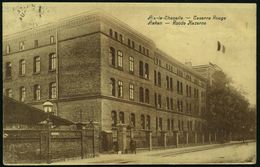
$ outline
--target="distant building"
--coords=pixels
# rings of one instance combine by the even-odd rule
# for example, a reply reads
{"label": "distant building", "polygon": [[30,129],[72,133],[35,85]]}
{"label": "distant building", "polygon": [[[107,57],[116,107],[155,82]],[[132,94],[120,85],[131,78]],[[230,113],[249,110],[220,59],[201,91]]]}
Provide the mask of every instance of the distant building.
{"label": "distant building", "polygon": [[210,85],[214,84],[214,80],[213,75],[216,71],[222,71],[222,69],[218,66],[215,64],[209,62],[209,64],[202,65],[192,66],[192,70],[193,69],[197,72],[201,74],[203,77],[207,79],[209,85]]}
{"label": "distant building", "polygon": [[184,131],[193,132],[200,131],[205,123],[201,113],[206,112],[205,105],[206,77],[202,76],[194,70],[184,65],[157,48],[153,41],[131,28],[123,22],[101,12],[94,12],[75,16],[61,20],[55,23],[42,26],[3,37],[3,81],[5,95],[41,109],[44,101],[49,100],[53,102],[56,115],[75,122],[88,122],[91,118],[100,124],[101,130],[106,131],[113,129],[119,122],[133,127],[137,130],[148,130],[154,133],[165,131],[171,135],[174,131]]}

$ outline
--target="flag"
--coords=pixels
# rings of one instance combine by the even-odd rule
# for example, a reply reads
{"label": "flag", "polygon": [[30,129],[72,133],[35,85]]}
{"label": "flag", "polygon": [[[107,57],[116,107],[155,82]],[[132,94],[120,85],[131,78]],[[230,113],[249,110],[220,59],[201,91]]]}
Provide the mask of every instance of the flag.
{"label": "flag", "polygon": [[225,53],[225,46],[218,41],[217,42],[217,51],[222,51],[222,53]]}
{"label": "flag", "polygon": [[217,42],[217,51],[220,51],[221,47],[221,44],[218,40]]}
{"label": "flag", "polygon": [[223,44],[222,49],[222,53],[225,53],[225,46]]}

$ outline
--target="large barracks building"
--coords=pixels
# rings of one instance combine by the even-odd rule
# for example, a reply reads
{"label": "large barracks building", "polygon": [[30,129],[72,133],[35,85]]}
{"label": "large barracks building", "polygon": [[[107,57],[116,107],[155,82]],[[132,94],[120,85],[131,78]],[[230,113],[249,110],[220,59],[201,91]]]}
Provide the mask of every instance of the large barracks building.
{"label": "large barracks building", "polygon": [[191,142],[198,143],[208,139],[203,131],[206,123],[202,116],[206,111],[206,79],[190,67],[179,62],[173,58],[157,48],[154,42],[119,20],[102,12],[91,12],[60,20],[54,23],[41,26],[4,37],[3,42],[3,81],[4,93],[10,97],[41,109],[44,102],[49,99],[54,105],[55,114],[63,118],[76,122],[86,123],[93,118],[98,124],[101,131],[112,133],[115,141],[117,135],[114,131],[118,125],[122,124],[131,129],[139,147],[147,147],[147,134],[149,133],[154,146],[165,145],[165,136],[167,136],[167,145],[174,145],[178,139],[179,143]]}

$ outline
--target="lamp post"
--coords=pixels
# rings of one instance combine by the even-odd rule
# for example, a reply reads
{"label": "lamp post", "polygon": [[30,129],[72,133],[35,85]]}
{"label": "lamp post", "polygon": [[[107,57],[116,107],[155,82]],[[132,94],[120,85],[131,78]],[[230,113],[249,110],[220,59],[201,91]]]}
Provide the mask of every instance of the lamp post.
{"label": "lamp post", "polygon": [[53,104],[49,101],[47,101],[43,103],[43,108],[44,110],[47,114],[47,120],[46,118],[47,124],[48,135],[47,150],[47,162],[48,164],[51,163],[50,156],[50,138],[51,140],[50,136],[51,138],[50,133],[50,128],[51,124],[50,119],[50,115],[53,111],[52,112],[53,108]]}

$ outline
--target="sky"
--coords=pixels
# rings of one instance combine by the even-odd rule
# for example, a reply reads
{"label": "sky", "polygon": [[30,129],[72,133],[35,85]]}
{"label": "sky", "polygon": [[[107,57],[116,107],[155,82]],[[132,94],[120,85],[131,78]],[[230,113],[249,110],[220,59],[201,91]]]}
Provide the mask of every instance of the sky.
{"label": "sky", "polygon": [[[234,86],[243,92],[246,97],[252,106],[256,104],[256,5],[252,4],[211,4],[151,3],[33,3],[3,3],[3,34],[11,34],[26,29],[51,22],[61,18],[65,18],[73,15],[95,10],[102,10],[124,22],[136,30],[154,41],[157,47],[176,59],[183,63],[186,61],[191,61],[193,65],[207,64],[210,62],[219,65],[228,76],[232,78]],[[183,17],[186,25],[175,25],[171,24],[153,25],[148,25],[148,21],[149,16],[174,17]],[[192,19],[195,17],[210,17],[212,20],[198,20],[206,23],[206,25],[188,25],[188,20],[199,21]],[[217,50],[217,40],[225,47],[225,53]],[[212,19],[214,15],[218,17],[225,17],[224,21]]]}

